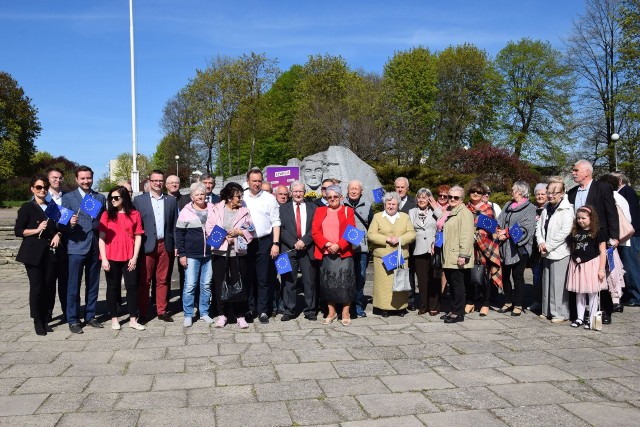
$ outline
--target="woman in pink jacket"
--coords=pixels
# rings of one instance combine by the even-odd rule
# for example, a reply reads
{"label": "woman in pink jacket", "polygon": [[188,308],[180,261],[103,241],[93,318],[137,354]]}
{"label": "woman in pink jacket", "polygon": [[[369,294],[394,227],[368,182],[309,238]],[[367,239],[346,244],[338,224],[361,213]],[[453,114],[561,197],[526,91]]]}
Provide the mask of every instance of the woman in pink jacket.
{"label": "woman in pink jacket", "polygon": [[219,248],[213,248],[213,279],[215,298],[219,316],[215,326],[221,328],[225,326],[230,320],[235,318],[239,328],[244,329],[249,327],[243,315],[248,310],[247,303],[247,293],[249,289],[245,288],[243,295],[230,301],[221,301],[222,285],[227,276],[229,283],[237,283],[239,278],[246,287],[245,281],[247,269],[245,257],[247,253],[247,246],[252,240],[254,236],[254,228],[249,211],[242,200],[243,190],[239,184],[231,182],[222,189],[220,195],[222,201],[214,206],[212,215],[208,218],[207,229],[212,230],[216,225],[224,229],[227,234],[225,239]]}

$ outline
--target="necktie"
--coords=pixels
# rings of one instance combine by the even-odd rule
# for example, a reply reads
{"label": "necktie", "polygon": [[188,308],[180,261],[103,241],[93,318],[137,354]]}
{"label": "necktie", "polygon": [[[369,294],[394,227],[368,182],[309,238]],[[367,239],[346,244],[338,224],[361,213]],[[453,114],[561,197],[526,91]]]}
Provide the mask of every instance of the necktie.
{"label": "necktie", "polygon": [[300,203],[296,203],[296,235],[299,240],[300,240],[302,236],[301,219],[300,207]]}

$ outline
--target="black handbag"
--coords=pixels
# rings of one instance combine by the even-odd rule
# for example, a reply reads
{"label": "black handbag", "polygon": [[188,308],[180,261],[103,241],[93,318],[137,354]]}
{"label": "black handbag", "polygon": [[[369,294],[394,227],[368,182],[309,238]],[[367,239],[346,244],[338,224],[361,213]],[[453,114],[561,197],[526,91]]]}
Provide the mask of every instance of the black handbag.
{"label": "black handbag", "polygon": [[486,270],[485,265],[481,264],[474,264],[470,270],[470,274],[469,279],[471,284],[477,286],[484,286],[486,282]]}
{"label": "black handbag", "polygon": [[443,264],[442,263],[442,249],[438,247],[434,247],[434,252],[431,258],[431,267],[439,269],[441,269]]}
{"label": "black handbag", "polygon": [[233,281],[231,277],[229,264],[230,252],[230,248],[228,248],[225,260],[225,277],[221,286],[221,293],[220,297],[222,302],[241,302],[246,300],[245,292],[241,277],[238,258],[234,257],[238,267],[238,271],[237,280]]}

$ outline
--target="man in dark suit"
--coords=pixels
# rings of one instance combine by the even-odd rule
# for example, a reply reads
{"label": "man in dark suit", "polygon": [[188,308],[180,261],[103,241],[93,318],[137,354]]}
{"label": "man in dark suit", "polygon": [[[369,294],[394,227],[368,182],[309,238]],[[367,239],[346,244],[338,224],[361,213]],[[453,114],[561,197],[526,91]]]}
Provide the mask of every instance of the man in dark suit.
{"label": "man in dark suit", "polygon": [[168,283],[169,259],[169,253],[174,253],[174,232],[176,221],[177,209],[176,198],[162,194],[164,179],[164,172],[155,169],[149,176],[150,191],[137,196],[134,200],[134,206],[140,213],[145,234],[143,238],[144,252],[144,262],[141,262],[140,277],[141,286],[138,296],[138,307],[140,311],[140,317],[147,319],[147,312],[149,305],[149,293],[151,282],[155,277],[156,289],[156,305],[158,318],[166,322],[173,322],[171,315],[167,310],[169,287]]}
{"label": "man in dark suit", "polygon": [[301,181],[295,181],[290,184],[292,199],[280,206],[280,212],[281,230],[280,239],[283,252],[288,251],[291,264],[292,271],[282,275],[284,311],[281,321],[288,321],[296,316],[296,302],[297,298],[296,283],[299,270],[302,274],[305,306],[302,311],[306,319],[313,321],[317,320],[316,311],[316,271],[314,254],[314,245],[311,232],[313,218],[316,208],[316,204],[304,200],[305,186]]}
{"label": "man in dark suit", "polygon": [[[67,243],[68,263],[67,303],[66,315],[70,331],[79,334],[83,333],[79,320],[80,298],[79,293],[82,276],[84,269],[86,290],[85,295],[86,304],[85,323],[90,326],[97,328],[103,327],[95,318],[99,287],[100,263],[98,257],[98,230],[100,217],[105,208],[106,198],[102,195],[92,190],[93,178],[93,170],[86,166],[80,166],[76,171],[76,181],[78,185],[78,189],[62,195],[62,205],[75,213],[70,220],[68,226],[63,228],[66,233],[65,239]],[[102,206],[95,219],[80,209],[83,199],[87,195],[100,202]]]}
{"label": "man in dark suit", "polygon": [[[68,270],[68,264],[66,242],[64,238],[61,238],[56,252],[60,261],[56,265],[55,275],[57,280],[58,294],[62,312],[61,322],[66,323]],[[61,186],[64,178],[62,170],[54,167],[50,167],[46,171],[50,186],[47,197],[47,201],[53,200],[57,205],[61,205],[63,193]],[[55,289],[49,296],[49,303],[47,316],[47,320],[51,321],[53,311],[55,304]]]}
{"label": "man in dark suit", "polygon": [[215,186],[215,178],[211,174],[205,173],[200,176],[200,180],[205,186],[206,191],[205,195],[205,199],[208,203],[218,204],[221,200],[220,196],[213,193],[213,190]]}
{"label": "man in dark suit", "polygon": [[[594,207],[600,223],[600,228],[604,233],[608,240],[608,245],[617,246],[619,235],[619,223],[618,214],[613,194],[613,190],[609,184],[593,180],[593,168],[591,163],[586,160],[579,160],[574,166],[572,170],[573,181],[580,185],[572,188],[568,192],[568,201],[574,205],[574,211],[585,205],[590,205]],[[611,295],[607,290],[600,293],[600,305],[603,312],[603,324],[611,324],[611,314],[613,310],[613,303]],[[575,303],[575,297],[570,298],[571,304],[571,314],[573,320],[575,317],[574,311]]]}
{"label": "man in dark suit", "polygon": [[331,178],[327,178],[322,181],[320,189],[321,189],[321,197],[318,198],[314,200],[314,202],[318,207],[327,206],[328,206],[328,203],[325,198],[326,194],[326,190],[330,185],[334,184],[334,179]]}
{"label": "man in dark suit", "polygon": [[[397,177],[394,183],[396,191],[400,197],[399,211],[408,214],[409,210],[417,206],[415,197],[408,195],[409,185],[409,180],[405,177]],[[411,289],[408,295],[408,305],[407,309],[411,311],[416,311],[415,304],[415,262],[412,255],[415,245],[416,244],[410,244],[409,251],[410,255],[408,260],[410,284]]]}

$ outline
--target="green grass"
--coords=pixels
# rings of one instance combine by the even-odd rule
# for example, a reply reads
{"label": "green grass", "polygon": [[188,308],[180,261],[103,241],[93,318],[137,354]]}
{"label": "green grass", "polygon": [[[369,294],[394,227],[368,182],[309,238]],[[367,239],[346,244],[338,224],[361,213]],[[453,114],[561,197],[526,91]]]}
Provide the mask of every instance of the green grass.
{"label": "green grass", "polygon": [[0,208],[15,208],[19,207],[24,203],[27,201],[0,201]]}

